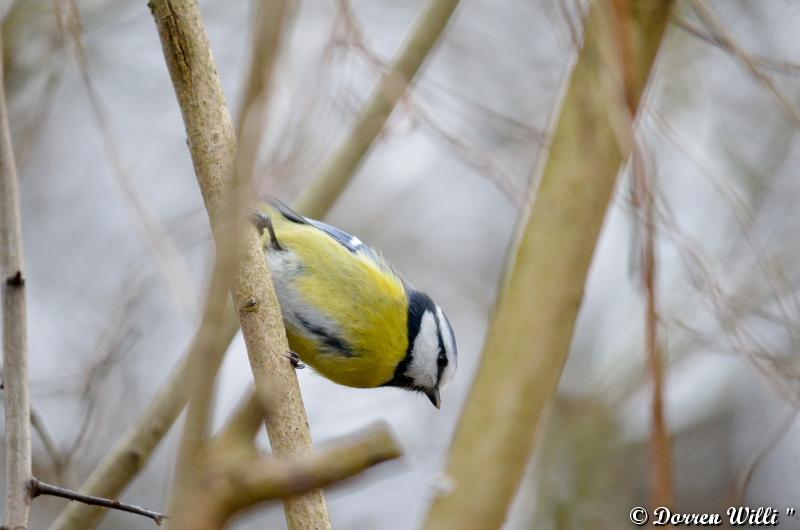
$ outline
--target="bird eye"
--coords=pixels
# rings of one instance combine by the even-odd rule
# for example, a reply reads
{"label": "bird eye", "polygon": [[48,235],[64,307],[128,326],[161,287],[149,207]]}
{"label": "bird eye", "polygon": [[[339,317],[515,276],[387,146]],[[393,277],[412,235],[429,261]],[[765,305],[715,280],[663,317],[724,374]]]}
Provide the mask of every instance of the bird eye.
{"label": "bird eye", "polygon": [[443,367],[447,365],[448,363],[447,358],[444,352],[440,352],[438,356],[437,363],[439,367]]}

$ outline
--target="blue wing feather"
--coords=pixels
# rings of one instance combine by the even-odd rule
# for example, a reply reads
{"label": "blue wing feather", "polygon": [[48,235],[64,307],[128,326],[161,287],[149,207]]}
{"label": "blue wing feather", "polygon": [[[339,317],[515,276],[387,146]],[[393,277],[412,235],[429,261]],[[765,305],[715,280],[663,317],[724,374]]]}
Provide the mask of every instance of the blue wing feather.
{"label": "blue wing feather", "polygon": [[358,238],[344,231],[320,221],[308,218],[296,212],[280,201],[273,198],[269,198],[269,202],[285,217],[291,221],[301,224],[308,224],[322,231],[339,243],[352,253],[366,252],[371,256],[376,255],[375,251],[366,245]]}

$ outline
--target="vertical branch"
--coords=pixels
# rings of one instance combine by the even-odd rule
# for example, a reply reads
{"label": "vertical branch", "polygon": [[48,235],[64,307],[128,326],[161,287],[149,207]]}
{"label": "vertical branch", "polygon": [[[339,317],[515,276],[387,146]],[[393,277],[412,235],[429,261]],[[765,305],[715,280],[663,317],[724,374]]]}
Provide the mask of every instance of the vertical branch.
{"label": "vertical branch", "polygon": [[[225,221],[224,211],[240,192],[237,185],[231,191],[231,183],[238,172],[237,180],[242,181],[251,177],[235,169],[245,167],[236,157],[236,142],[230,117],[198,6],[194,0],[152,0],[149,4],[160,36],[165,57],[181,109],[188,136],[188,141],[197,177],[214,231],[218,252],[224,247],[223,229]],[[234,305],[238,313],[258,393],[275,396],[274,405],[267,415],[267,430],[274,453],[283,456],[307,453],[311,448],[311,437],[296,374],[284,355],[288,347],[279,307],[269,273],[260,238],[254,227],[246,225],[239,243],[238,270],[233,281]],[[327,511],[321,491],[317,490],[287,501],[285,505],[290,528],[330,528]]]}
{"label": "vertical branch", "polygon": [[642,252],[642,283],[645,293],[645,345],[652,382],[652,410],[651,437],[654,487],[653,506],[662,506],[673,507],[675,500],[673,489],[671,445],[664,413],[664,383],[665,375],[663,353],[659,345],[658,333],[659,319],[657,305],[657,267],[655,243],[656,229],[654,214],[654,193],[645,169],[641,147],[637,145],[632,156],[635,202],[640,214],[644,237]]}
{"label": "vertical branch", "polygon": [[639,211],[644,237],[642,249],[642,282],[645,298],[645,347],[653,385],[651,437],[654,493],[653,506],[674,506],[671,445],[664,413],[664,380],[665,376],[663,352],[659,345],[658,331],[659,321],[657,299],[657,273],[655,207],[655,196],[650,176],[645,166],[644,149],[634,127],[634,119],[642,92],[639,80],[643,79],[641,72],[642,65],[637,63],[637,34],[625,16],[628,0],[614,0],[614,7],[611,11],[611,26],[615,29],[616,43],[622,91],[624,95],[624,108],[618,108],[629,128],[617,140],[621,146],[632,150],[631,167],[633,178],[633,203]]}
{"label": "vertical branch", "polygon": [[[101,461],[82,486],[80,492],[91,495],[114,498],[118,497],[144,466],[187,402],[189,390],[189,367],[194,357],[200,354],[202,341],[197,333],[187,351],[139,418],[125,433],[111,450]],[[250,68],[253,73],[259,65],[265,76],[249,75],[242,102],[251,101],[264,90],[259,87],[268,86],[269,66],[276,58],[269,52],[277,41],[269,36],[276,34],[267,25],[257,34]],[[411,33],[425,35],[430,33],[426,28],[434,27],[433,40],[412,36],[399,57],[410,57],[422,64],[425,55],[429,54],[445,24],[434,0]],[[51,530],[66,530],[89,529],[96,527],[106,512],[100,508],[78,503],[70,503],[51,526]],[[238,328],[238,323],[233,316],[227,313],[220,343],[223,349],[230,343]],[[307,203],[324,205],[326,210],[336,197],[329,194],[322,197],[323,187],[318,186],[319,198],[306,194]],[[357,128],[342,148],[342,152],[349,151],[347,147],[363,139]],[[249,113],[243,104],[237,117],[237,124],[240,129],[244,128],[245,118]],[[388,85],[377,90],[367,108],[377,106],[374,102],[380,93],[388,90]],[[329,168],[320,179],[325,180],[340,173]],[[324,212],[307,208],[312,215],[321,216]],[[278,17],[273,17],[265,22],[276,21]],[[362,116],[370,113],[365,111]]]}
{"label": "vertical branch", "polygon": [[368,103],[359,116],[352,132],[328,163],[322,174],[306,188],[298,198],[294,206],[305,215],[322,218],[350,181],[387,121],[393,110],[406,91],[443,32],[458,4],[458,0],[429,0],[426,9],[419,17],[406,44],[392,66],[373,93]]}
{"label": "vertical branch", "polygon": [[[501,291],[486,341],[482,363],[458,425],[447,466],[445,485],[434,500],[424,527],[428,530],[459,528],[499,529],[503,524],[535,444],[535,434],[545,407],[556,391],[568,353],[588,271],[619,168],[627,154],[614,137],[615,117],[609,112],[607,99],[600,89],[609,66],[603,59],[610,42],[606,12],[613,7],[609,0],[597,0],[591,5],[585,26],[584,44],[567,90],[548,159],[530,216],[521,223],[521,236]],[[623,5],[620,13],[635,36],[637,68],[629,84],[633,91],[627,98],[637,109],[667,24],[671,2],[662,0],[641,0]]]}
{"label": "vertical branch", "polygon": [[193,354],[189,358],[186,369],[188,375],[189,405],[177,457],[175,478],[171,506],[196,478],[193,472],[199,465],[201,453],[208,435],[210,416],[213,403],[216,377],[222,363],[227,346],[223,332],[225,321],[225,307],[230,286],[228,280],[235,265],[233,252],[220,252],[216,259],[202,320],[193,342]]}
{"label": "vertical branch", "polygon": [[3,74],[2,53],[0,48],[0,269],[2,284],[3,354],[3,367],[5,402],[6,501],[4,527],[16,530],[27,530],[30,511],[31,496],[27,486],[31,476],[31,439],[27,343],[25,278],[24,273],[19,184],[12,146]]}

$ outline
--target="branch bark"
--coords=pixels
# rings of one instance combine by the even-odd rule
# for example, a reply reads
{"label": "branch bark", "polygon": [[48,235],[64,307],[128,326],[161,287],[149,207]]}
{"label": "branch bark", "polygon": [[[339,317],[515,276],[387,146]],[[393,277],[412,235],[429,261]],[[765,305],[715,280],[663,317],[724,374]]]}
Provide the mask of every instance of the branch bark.
{"label": "branch bark", "polygon": [[6,507],[4,527],[15,530],[24,530],[28,528],[31,500],[28,483],[31,478],[31,437],[28,368],[25,281],[24,269],[19,184],[13,152],[3,74],[2,53],[0,48],[0,271],[2,299],[3,337],[3,369],[5,400]]}
{"label": "branch bark", "polygon": [[[589,266],[621,163],[627,154],[615,138],[616,116],[611,116],[607,99],[600,88],[610,71],[616,72],[618,85],[627,102],[637,109],[666,26],[672,1],[646,0],[635,2],[596,0],[591,7],[585,26],[585,41],[567,91],[548,160],[530,217],[521,224],[521,237],[503,286],[488,335],[481,365],[457,429],[447,467],[446,485],[434,500],[424,527],[428,530],[459,528],[500,529],[534,446],[536,429],[545,407],[555,393],[567,356]],[[607,24],[610,9],[616,9],[631,31],[633,62],[640,66],[627,73],[620,70],[620,50],[614,48]],[[615,57],[615,64],[606,64],[603,57]]]}
{"label": "branch bark", "polygon": [[[153,0],[149,3],[160,36],[165,57],[186,126],[188,141],[197,177],[215,235],[218,250],[222,248],[221,231],[225,219],[224,211],[230,202],[231,184],[236,172],[236,141],[231,120],[199,9],[194,0]],[[311,437],[296,375],[290,364],[283,356],[288,347],[280,312],[259,236],[254,226],[246,226],[239,247],[239,267],[233,282],[234,305],[237,309],[258,393],[275,396],[275,406],[267,412],[267,429],[273,451],[278,456],[306,454],[311,450]],[[286,500],[285,507],[290,528],[329,528],[327,509],[321,492],[317,490]],[[234,195],[240,192],[240,186],[234,186]]]}
{"label": "branch bark", "polygon": [[137,506],[120,502],[115,500],[81,494],[81,493],[65,488],[47,483],[33,477],[29,484],[30,491],[33,498],[43,495],[54,496],[107,509],[111,509],[118,510],[147,517],[151,519],[158,525],[167,517],[165,514],[157,512]]}
{"label": "branch bark", "polygon": [[[108,497],[117,497],[137,475],[181,412],[188,399],[188,368],[197,340],[196,336],[190,348],[158,391],[142,415],[128,430],[114,447],[103,459],[79,490],[86,494]],[[318,184],[315,192],[306,192],[301,199],[305,203],[295,203],[294,207],[312,216],[323,217],[338,196],[327,189],[344,189],[381,128],[373,128],[369,138],[364,134],[365,126],[356,126],[337,154],[333,156],[327,170],[318,177],[317,182],[332,180],[345,182],[334,186]],[[430,53],[458,2],[433,0],[425,14],[421,16],[408,42],[400,53],[397,64],[410,65],[399,67],[408,73],[403,78],[411,79]],[[64,509],[49,530],[67,530],[88,529],[95,528],[107,511],[95,507],[74,503]],[[374,115],[384,101],[382,94],[389,92],[389,80],[398,76],[388,75],[371,98],[359,121],[366,124],[369,120],[367,116]],[[229,345],[238,328],[238,320],[227,315],[223,342]],[[247,101],[261,90],[253,84],[248,84],[242,101]],[[378,114],[385,114],[384,124],[399,98]],[[245,113],[243,107],[236,122],[243,126]],[[348,160],[349,173],[337,160]],[[360,152],[355,158],[347,153]]]}
{"label": "branch bark", "polygon": [[224,527],[227,521],[239,511],[259,503],[307,491],[349,478],[377,464],[401,456],[400,448],[387,430],[383,428],[360,436],[358,440],[341,447],[314,454],[281,458],[257,456],[226,465],[221,463],[205,466],[205,471],[199,480],[203,487],[195,487],[190,495],[184,497],[173,515],[172,524],[176,529],[207,530],[216,530]]}
{"label": "branch bark", "polygon": [[358,117],[352,133],[327,164],[325,170],[300,195],[294,205],[297,210],[310,217],[323,218],[350,181],[383,128],[395,107],[404,94],[440,37],[458,4],[459,0],[429,0],[427,7],[419,17],[405,46],[370,98],[369,102]]}

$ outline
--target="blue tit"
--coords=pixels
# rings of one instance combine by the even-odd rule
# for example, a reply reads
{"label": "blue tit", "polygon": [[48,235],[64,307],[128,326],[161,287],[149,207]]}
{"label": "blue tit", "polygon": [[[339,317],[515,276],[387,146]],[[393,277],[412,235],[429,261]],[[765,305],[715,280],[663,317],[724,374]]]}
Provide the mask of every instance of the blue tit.
{"label": "blue tit", "polygon": [[301,216],[277,200],[271,199],[253,214],[253,220],[260,232],[280,305],[290,347],[298,358],[332,381],[350,387],[369,388],[385,386],[398,387],[424,393],[436,407],[440,407],[440,390],[453,376],[456,370],[457,350],[453,330],[442,309],[426,294],[413,288],[378,252],[355,237],[327,224]]}

